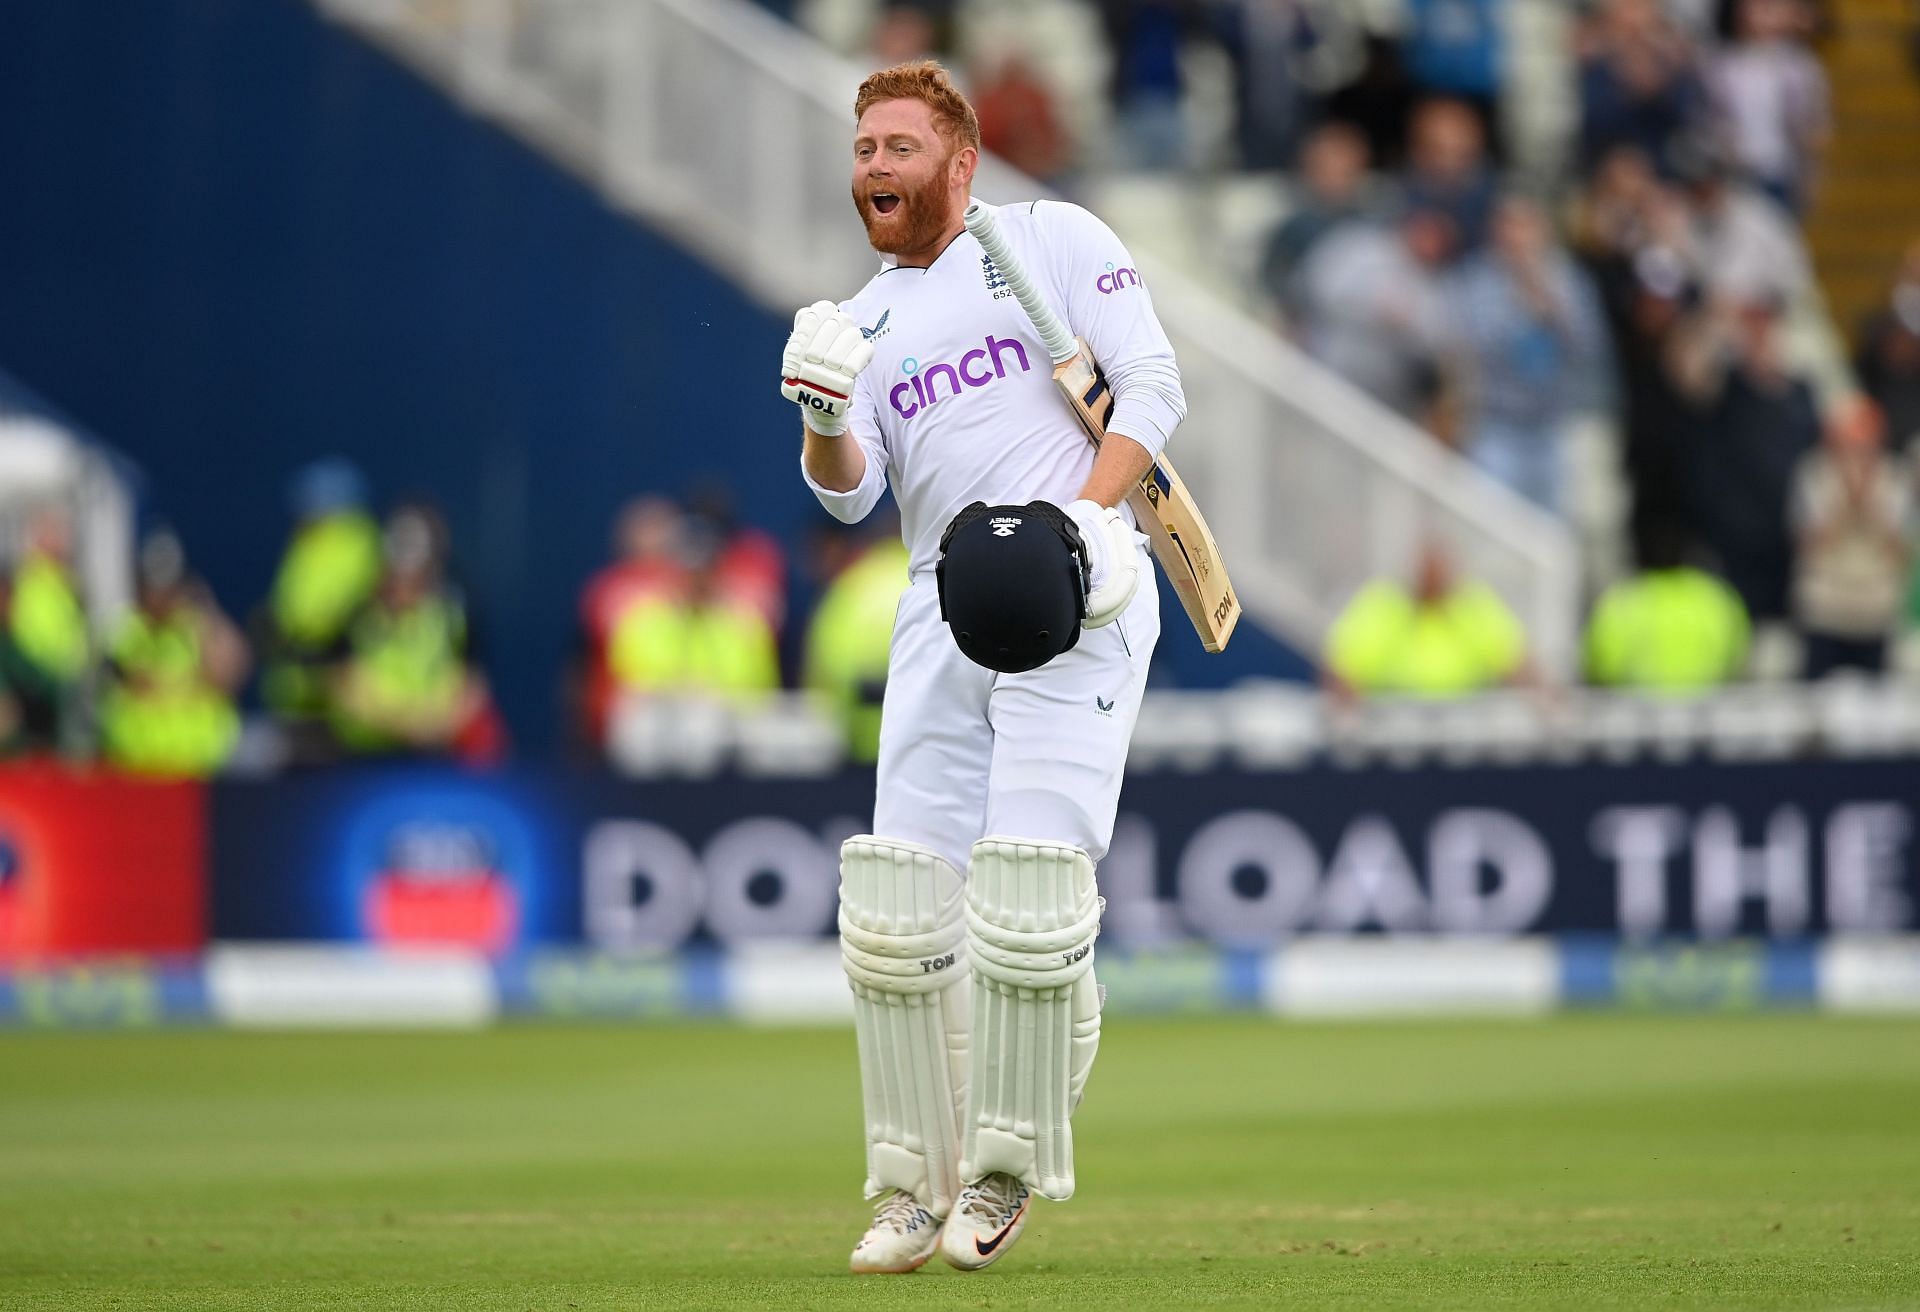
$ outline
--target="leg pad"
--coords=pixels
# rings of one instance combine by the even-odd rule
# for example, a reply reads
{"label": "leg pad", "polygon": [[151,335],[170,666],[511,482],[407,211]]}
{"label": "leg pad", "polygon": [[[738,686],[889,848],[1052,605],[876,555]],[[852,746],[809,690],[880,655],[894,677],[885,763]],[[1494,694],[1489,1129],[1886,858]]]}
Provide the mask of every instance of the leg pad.
{"label": "leg pad", "polygon": [[840,928],[843,963],[854,996],[867,1142],[867,1196],[892,1188],[908,1191],[937,1218],[946,1216],[958,1191],[959,1119],[966,1100],[970,993],[963,985],[968,976],[963,878],[948,861],[919,844],[864,835],[848,839],[842,849]]}
{"label": "leg pad", "polygon": [[970,1182],[995,1171],[1011,1173],[1044,1197],[1064,1201],[1074,1189],[1070,1114],[1082,1095],[1099,1039],[1099,994],[1091,973],[1101,908],[1091,860],[1083,849],[1057,843],[995,836],[981,840],[972,850],[967,891],[966,936],[972,963],[976,1055],[961,1160],[961,1178]]}

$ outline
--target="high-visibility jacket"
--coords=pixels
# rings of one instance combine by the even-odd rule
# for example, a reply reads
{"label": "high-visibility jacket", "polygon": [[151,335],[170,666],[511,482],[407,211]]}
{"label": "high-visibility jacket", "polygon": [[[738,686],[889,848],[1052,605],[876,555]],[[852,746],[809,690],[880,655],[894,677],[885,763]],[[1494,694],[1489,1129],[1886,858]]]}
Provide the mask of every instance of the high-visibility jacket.
{"label": "high-visibility jacket", "polygon": [[892,630],[901,594],[908,581],[909,554],[901,541],[890,540],[871,547],[833,580],[818,604],[807,634],[804,683],[826,699],[845,727],[850,755],[856,760],[870,763],[877,758],[882,695],[887,677]]}
{"label": "high-visibility jacket", "polygon": [[199,777],[213,773],[229,758],[239,737],[240,717],[230,698],[204,677],[198,615],[185,606],[158,617],[137,610],[124,622],[113,646],[114,664],[120,675],[102,692],[100,724],[106,757],[116,766],[133,772],[174,777]]}
{"label": "high-visibility jacket", "polygon": [[382,570],[379,526],[363,511],[347,511],[316,518],[299,527],[280,564],[270,598],[271,613],[280,637],[300,647],[317,650],[335,642],[372,594]]}
{"label": "high-visibility jacket", "polygon": [[50,556],[35,551],[27,555],[16,568],[7,619],[12,644],[40,676],[62,685],[76,680],[86,671],[91,651],[86,617],[68,568]]}
{"label": "high-visibility jacket", "polygon": [[451,714],[466,684],[466,622],[463,608],[449,596],[434,595],[399,610],[377,602],[354,622],[349,632],[349,669],[364,703],[357,708],[333,707],[334,729],[344,743],[359,750],[382,751],[399,745],[401,739],[381,724],[389,712],[397,719]]}
{"label": "high-visibility jacket", "polygon": [[313,719],[324,715],[327,708],[326,668],[336,655],[350,623],[370,600],[382,570],[379,525],[363,511],[336,512],[301,525],[280,563],[267,605],[273,631],[262,669],[261,688],[264,702],[282,717]]}
{"label": "high-visibility jacket", "polygon": [[1364,693],[1440,697],[1454,696],[1497,685],[1518,672],[1525,656],[1524,634],[1518,620],[1492,589],[1481,583],[1464,583],[1433,603],[1423,604],[1398,582],[1378,581],[1363,588],[1337,620],[1328,641],[1327,663],[1347,684]]}
{"label": "high-visibility jacket", "polygon": [[1688,567],[1648,571],[1611,585],[1597,603],[1585,637],[1587,674],[1594,683],[1663,692],[1681,692],[1717,686],[1738,675],[1746,662],[1750,631],[1749,620],[1740,598],[1726,583],[1706,572]]}
{"label": "high-visibility jacket", "polygon": [[655,596],[632,605],[615,623],[608,649],[608,664],[621,691],[652,694],[703,693],[735,700],[748,700],[776,689],[780,683],[777,648],[772,628],[760,614],[747,608],[722,605],[690,605]]}

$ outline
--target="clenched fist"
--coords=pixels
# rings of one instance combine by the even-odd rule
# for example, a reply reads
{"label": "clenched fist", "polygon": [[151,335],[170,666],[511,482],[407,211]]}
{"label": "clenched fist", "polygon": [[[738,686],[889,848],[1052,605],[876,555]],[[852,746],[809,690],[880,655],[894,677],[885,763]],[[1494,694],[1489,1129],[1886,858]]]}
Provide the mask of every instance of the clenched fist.
{"label": "clenched fist", "polygon": [[805,424],[818,434],[833,436],[845,433],[855,379],[871,360],[875,349],[853,318],[824,299],[799,311],[782,356],[781,394],[801,407]]}

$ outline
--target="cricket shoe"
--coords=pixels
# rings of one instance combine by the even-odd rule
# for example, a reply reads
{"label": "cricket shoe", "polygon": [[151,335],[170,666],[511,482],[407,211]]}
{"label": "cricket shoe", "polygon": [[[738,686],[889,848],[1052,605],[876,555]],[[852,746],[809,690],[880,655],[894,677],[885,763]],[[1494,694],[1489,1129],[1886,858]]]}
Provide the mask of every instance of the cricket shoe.
{"label": "cricket shoe", "polygon": [[851,1255],[850,1268],[855,1274],[902,1274],[912,1272],[929,1260],[939,1245],[941,1224],[910,1192],[895,1190],[878,1204],[873,1224],[860,1239]]}
{"label": "cricket shoe", "polygon": [[996,1172],[962,1188],[942,1233],[940,1245],[943,1257],[951,1266],[963,1270],[980,1270],[1002,1256],[1013,1244],[1023,1229],[1030,1211],[1031,1195],[1026,1185],[1010,1173]]}

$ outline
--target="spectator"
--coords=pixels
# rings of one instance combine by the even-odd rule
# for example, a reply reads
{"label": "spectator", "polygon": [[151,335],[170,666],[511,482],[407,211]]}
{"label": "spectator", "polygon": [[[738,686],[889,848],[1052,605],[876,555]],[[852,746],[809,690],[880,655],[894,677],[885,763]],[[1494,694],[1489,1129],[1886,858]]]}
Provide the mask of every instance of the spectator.
{"label": "spectator", "polygon": [[[1404,68],[1398,44],[1385,34],[1369,29],[1364,32],[1362,55],[1356,75],[1332,89],[1323,105],[1327,118],[1352,123],[1366,136],[1373,159],[1383,164],[1398,165],[1404,158],[1408,120],[1416,97]],[[1352,11],[1333,6],[1329,14],[1347,13],[1350,23]]]}
{"label": "spectator", "polygon": [[1327,15],[1312,14],[1313,0],[1226,0],[1213,6],[1215,29],[1234,68],[1235,133],[1241,169],[1268,170],[1290,166],[1312,106],[1303,75],[1307,57],[1320,40]]}
{"label": "spectator", "polygon": [[472,664],[473,647],[464,600],[447,578],[445,529],[437,514],[424,506],[406,504],[390,514],[383,537],[383,573],[373,600],[350,625],[346,656],[333,673],[331,720],[341,745],[360,755],[413,754],[456,757],[472,763],[491,762],[503,752],[502,731],[483,680]]}
{"label": "spectator", "polygon": [[33,514],[28,524],[26,551],[15,568],[8,591],[3,663],[5,679],[19,712],[19,739],[26,748],[80,754],[88,750],[87,699],[95,655],[83,603],[73,571],[73,526],[68,512],[59,507],[45,507]]}
{"label": "spectator", "polygon": [[1788,531],[1788,495],[1796,465],[1820,440],[1820,423],[1811,383],[1790,370],[1783,352],[1780,304],[1773,299],[1710,302],[1674,339],[1675,380],[1701,410],[1701,439],[1695,446],[1690,482],[1697,518],[1724,571],[1756,622],[1786,618],[1793,550]]}
{"label": "spectator", "polygon": [[1366,585],[1347,606],[1330,630],[1324,672],[1332,692],[1340,696],[1404,695],[1437,698],[1467,694],[1522,679],[1527,667],[1524,636],[1517,618],[1493,590],[1482,583],[1460,578],[1448,550],[1433,539],[1422,546],[1412,588],[1386,578]]}
{"label": "spectator", "polygon": [[1501,0],[1406,0],[1407,24],[1401,42],[1408,71],[1420,92],[1445,96],[1469,106],[1480,121],[1484,135],[1490,136],[1495,128],[1503,55]]}
{"label": "spectator", "polygon": [[1684,540],[1694,532],[1698,517],[1690,478],[1701,462],[1702,424],[1696,404],[1680,389],[1671,367],[1680,334],[1697,308],[1698,289],[1689,282],[1685,263],[1669,249],[1651,246],[1640,251],[1627,267],[1625,280],[1617,281],[1608,303],[1614,329],[1626,471],[1632,502],[1629,534],[1636,556],[1643,561],[1669,559],[1675,552],[1658,544]]}
{"label": "spectator", "polygon": [[380,529],[369,511],[365,482],[358,469],[344,460],[330,459],[307,466],[294,475],[288,494],[295,522],[268,599],[256,619],[257,644],[263,658],[262,699],[288,732],[290,753],[297,760],[322,759],[335,745],[326,724],[330,705],[329,674],[345,652],[349,627],[371,598],[381,574]]}
{"label": "spectator", "polygon": [[608,661],[611,637],[622,616],[636,604],[659,599],[676,604],[685,596],[689,575],[680,555],[685,519],[677,506],[664,498],[649,496],[628,501],[617,518],[613,543],[615,559],[593,576],[581,595],[580,616],[584,649],[579,705],[585,740],[597,746],[603,742],[617,684]]}
{"label": "spectator", "polygon": [[1581,161],[1589,169],[1615,146],[1632,145],[1650,160],[1663,161],[1669,143],[1692,129],[1704,112],[1705,96],[1685,34],[1664,15],[1657,0],[1605,0],[1585,35],[1580,63]]}
{"label": "spectator", "polygon": [[238,740],[241,722],[233,699],[246,675],[248,658],[244,641],[201,581],[189,574],[182,545],[172,533],[163,531],[149,536],[139,552],[137,604],[116,633],[110,653],[111,676],[101,698],[100,727],[106,758],[121,770],[164,777],[205,777],[225,764]]}
{"label": "spectator", "polygon": [[889,67],[901,63],[935,56],[942,47],[935,16],[926,6],[906,3],[889,3],[879,14],[870,33],[870,63],[876,69]]}
{"label": "spectator", "polygon": [[908,579],[908,552],[889,524],[835,574],[814,612],[807,638],[804,683],[828,702],[845,729],[850,758],[864,764],[877,760],[881,707],[886,681],[894,616]]}
{"label": "spectator", "polygon": [[1861,386],[1883,410],[1892,448],[1905,454],[1920,449],[1915,439],[1920,436],[1920,239],[1907,246],[1900,272],[1885,306],[1868,318],[1861,328],[1856,366]]}
{"label": "spectator", "polygon": [[1019,51],[1010,49],[980,69],[971,93],[985,148],[1042,183],[1056,184],[1071,162],[1071,146],[1050,90]]}
{"label": "spectator", "polygon": [[1100,8],[1113,58],[1110,92],[1116,116],[1115,130],[1123,145],[1123,163],[1130,168],[1155,171],[1186,169],[1192,159],[1184,103],[1185,86],[1180,63],[1181,48],[1200,16],[1197,0],[1100,0]]}
{"label": "spectator", "polygon": [[1443,298],[1440,271],[1452,252],[1455,235],[1446,216],[1416,208],[1394,226],[1366,223],[1344,225],[1318,243],[1299,271],[1300,315],[1297,331],[1307,352],[1399,413],[1440,433],[1446,431],[1444,354],[1451,329]]}
{"label": "spectator", "polygon": [[1795,546],[1793,608],[1805,645],[1805,676],[1817,679],[1840,667],[1879,673],[1885,669],[1888,639],[1900,622],[1906,594],[1913,492],[1904,470],[1885,450],[1884,418],[1871,400],[1857,396],[1829,419],[1823,446],[1803,457],[1794,475],[1791,502]]}
{"label": "spectator", "polygon": [[737,520],[731,495],[720,483],[708,483],[695,489],[687,501],[687,531],[703,544],[696,554],[705,555],[708,543],[717,544],[719,555],[713,566],[715,593],[727,602],[758,611],[776,633],[784,625],[786,598],[786,567],[784,551],[770,533],[741,525]]}
{"label": "spectator", "polygon": [[709,535],[693,534],[682,544],[689,581],[684,597],[654,596],[626,608],[611,634],[608,659],[620,696],[696,696],[748,702],[777,689],[780,681],[775,629],[758,609],[729,598],[720,585],[718,542]]}
{"label": "spectator", "polygon": [[1688,560],[1685,538],[1673,524],[1663,522],[1640,538],[1639,572],[1608,587],[1597,603],[1586,633],[1585,654],[1587,679],[1598,685],[1659,693],[1685,693],[1716,687],[1738,677],[1745,668],[1751,626],[1739,597],[1725,582]]}
{"label": "spectator", "polygon": [[1441,213],[1452,222],[1456,238],[1455,254],[1477,250],[1486,240],[1496,193],[1496,179],[1488,158],[1486,127],[1470,106],[1456,99],[1435,99],[1418,105],[1410,122],[1408,162],[1403,181],[1409,205]]}
{"label": "spectator", "polygon": [[1811,181],[1831,132],[1828,88],[1824,69],[1799,38],[1801,0],[1738,0],[1736,43],[1712,55],[1706,72],[1718,131],[1745,179],[1797,215],[1804,211]]}
{"label": "spectator", "polygon": [[1570,421],[1583,399],[1591,400],[1606,353],[1605,330],[1596,298],[1586,276],[1556,243],[1545,214],[1533,201],[1511,196],[1497,210],[1491,247],[1461,270],[1449,299],[1471,358],[1473,382],[1466,429],[1466,454],[1491,476],[1553,514],[1563,509],[1563,453]]}
{"label": "spectator", "polygon": [[1648,157],[1636,147],[1623,145],[1610,149],[1599,161],[1587,183],[1573,199],[1571,227],[1573,243],[1606,282],[1628,278],[1637,253],[1652,245],[1664,243],[1684,248],[1690,247],[1689,218],[1683,197],[1662,183]]}
{"label": "spectator", "polygon": [[1729,159],[1706,138],[1679,142],[1668,155],[1683,184],[1691,212],[1688,255],[1697,267],[1707,296],[1747,301],[1775,300],[1792,305],[1813,288],[1813,270],[1800,232],[1789,215],[1769,199],[1739,180]]}
{"label": "spectator", "polygon": [[1350,124],[1332,121],[1314,130],[1303,146],[1298,187],[1291,210],[1270,236],[1263,263],[1263,282],[1290,319],[1299,313],[1299,295],[1294,281],[1307,256],[1327,234],[1349,223],[1379,216],[1384,206],[1370,178],[1366,138]]}

